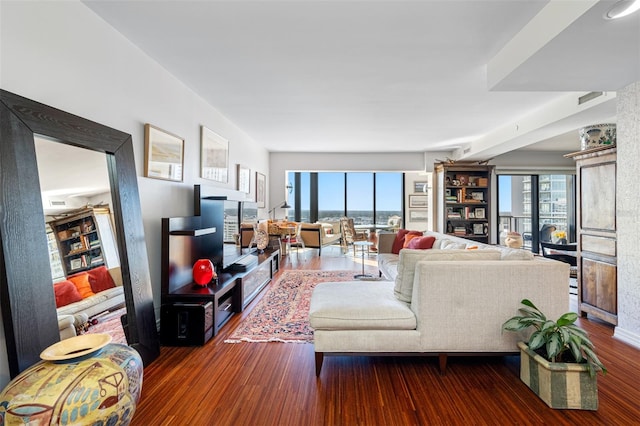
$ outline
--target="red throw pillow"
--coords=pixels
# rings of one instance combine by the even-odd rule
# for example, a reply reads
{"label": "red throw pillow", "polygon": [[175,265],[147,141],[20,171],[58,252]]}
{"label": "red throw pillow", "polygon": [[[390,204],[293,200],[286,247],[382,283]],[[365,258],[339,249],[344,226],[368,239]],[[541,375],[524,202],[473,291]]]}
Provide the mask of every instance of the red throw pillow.
{"label": "red throw pillow", "polygon": [[92,269],[88,271],[90,285],[93,292],[96,293],[115,287],[115,284],[106,266],[100,266],[100,267]]}
{"label": "red throw pillow", "polygon": [[394,254],[399,254],[399,252],[403,247],[404,238],[408,231],[404,229],[399,229],[394,240],[392,247],[391,253]]}
{"label": "red throw pillow", "polygon": [[407,247],[411,249],[431,249],[435,241],[435,236],[425,236],[423,237],[418,237],[411,239]]}
{"label": "red throw pillow", "polygon": [[422,232],[418,231],[409,231],[404,229],[400,229],[397,234],[393,244],[391,253],[395,254],[399,254],[399,251],[403,248],[404,244],[405,236],[410,234],[411,235],[416,235],[423,236]]}
{"label": "red throw pillow", "polygon": [[85,272],[84,272],[71,276],[67,279],[72,282],[76,287],[78,292],[83,299],[91,296],[95,295],[92,290],[89,281],[89,275]]}
{"label": "red throw pillow", "polygon": [[82,299],[75,285],[70,280],[66,280],[54,284],[54,291],[56,303],[56,307],[59,308],[75,302],[81,301]]}

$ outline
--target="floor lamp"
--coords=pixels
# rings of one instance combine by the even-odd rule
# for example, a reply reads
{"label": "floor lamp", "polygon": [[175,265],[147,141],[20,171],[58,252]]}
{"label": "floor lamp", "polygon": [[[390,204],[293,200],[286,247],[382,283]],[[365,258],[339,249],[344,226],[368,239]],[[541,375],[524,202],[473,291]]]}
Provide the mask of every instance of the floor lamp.
{"label": "floor lamp", "polygon": [[270,216],[273,211],[273,220],[275,220],[275,213],[276,209],[281,208],[286,209],[291,208],[290,204],[289,206],[286,200],[280,205],[275,207],[270,210],[269,211],[268,213]]}

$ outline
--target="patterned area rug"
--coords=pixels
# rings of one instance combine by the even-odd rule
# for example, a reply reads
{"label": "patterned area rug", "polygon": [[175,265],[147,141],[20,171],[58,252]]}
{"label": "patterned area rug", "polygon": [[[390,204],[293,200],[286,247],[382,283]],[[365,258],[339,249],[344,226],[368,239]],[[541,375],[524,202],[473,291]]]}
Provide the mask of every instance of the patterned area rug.
{"label": "patterned area rug", "polygon": [[354,271],[331,271],[303,270],[301,271],[283,271],[282,275],[268,288],[267,292],[231,335],[224,343],[257,342],[282,342],[305,343],[313,341],[313,329],[309,327],[308,317],[310,298],[313,290],[317,283],[339,281],[354,281]]}
{"label": "patterned area rug", "polygon": [[97,333],[106,333],[112,336],[112,343],[119,343],[127,345],[127,342],[121,322],[120,317],[126,313],[126,308],[122,308],[97,317],[97,324],[90,325],[87,331],[82,334]]}

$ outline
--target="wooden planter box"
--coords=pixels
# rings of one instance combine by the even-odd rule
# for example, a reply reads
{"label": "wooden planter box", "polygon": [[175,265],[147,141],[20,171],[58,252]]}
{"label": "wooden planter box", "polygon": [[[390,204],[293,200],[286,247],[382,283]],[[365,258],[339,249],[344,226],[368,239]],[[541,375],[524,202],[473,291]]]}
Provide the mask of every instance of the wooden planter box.
{"label": "wooden planter box", "polygon": [[598,410],[597,377],[591,377],[585,365],[572,363],[551,363],[529,349],[522,341],[517,344],[521,350],[521,364],[520,377],[523,382],[551,408],[560,409],[571,409]]}

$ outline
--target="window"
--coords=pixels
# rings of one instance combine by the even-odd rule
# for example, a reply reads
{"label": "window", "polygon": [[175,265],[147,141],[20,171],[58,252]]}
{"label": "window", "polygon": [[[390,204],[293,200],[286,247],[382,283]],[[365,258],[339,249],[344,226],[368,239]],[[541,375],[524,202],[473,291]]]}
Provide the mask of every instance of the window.
{"label": "window", "polygon": [[363,226],[376,224],[381,225],[387,225],[390,216],[403,216],[403,174],[390,172],[381,173],[367,172],[289,172],[287,176],[288,182],[292,184],[293,190],[289,197],[289,204],[296,210],[290,210],[294,215],[296,221],[309,222],[331,222],[338,221],[340,217],[347,216],[354,218],[354,224]]}
{"label": "window", "polygon": [[354,218],[354,225],[369,225],[373,224],[373,208],[374,204],[373,200],[374,196],[373,187],[374,186],[373,173],[347,173],[347,195],[346,216]]}
{"label": "window", "polygon": [[318,173],[318,213],[317,217],[319,222],[334,222],[339,220],[344,215],[345,207],[345,174],[340,172],[332,173]]}
{"label": "window", "polygon": [[532,175],[528,176],[512,175],[498,175],[498,186],[499,223],[500,241],[502,245],[506,231],[515,231],[520,233],[523,237],[525,248],[530,248],[535,254],[539,252],[538,245],[540,241],[546,241],[558,243],[575,242],[575,176],[568,174],[558,175]]}
{"label": "window", "polygon": [[403,203],[403,192],[402,194],[403,181],[401,173],[375,173],[375,223],[378,225],[387,225],[391,216],[397,216],[402,217]]}

